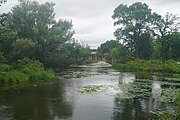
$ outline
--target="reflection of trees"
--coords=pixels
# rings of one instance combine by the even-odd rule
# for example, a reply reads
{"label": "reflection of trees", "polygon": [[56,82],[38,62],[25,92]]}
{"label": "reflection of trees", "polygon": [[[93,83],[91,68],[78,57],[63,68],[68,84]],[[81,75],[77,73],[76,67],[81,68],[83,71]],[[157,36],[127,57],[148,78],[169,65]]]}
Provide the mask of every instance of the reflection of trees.
{"label": "reflection of trees", "polygon": [[114,107],[113,116],[113,120],[147,120],[151,118],[153,119],[157,119],[149,112],[151,111],[155,111],[159,109],[169,110],[173,108],[170,104],[164,104],[160,102],[158,102],[152,98],[146,99],[123,99],[115,98],[114,101]]}
{"label": "reflection of trees", "polygon": [[114,109],[113,116],[113,120],[147,120],[149,117],[148,111],[145,109],[148,109],[146,105],[145,101],[136,100],[128,99],[130,100],[126,99],[123,99],[115,98],[114,103]]}
{"label": "reflection of trees", "polygon": [[22,120],[26,120],[30,119],[37,120],[54,120],[55,116],[57,118],[67,118],[72,117],[72,105],[68,102],[66,102],[66,100],[64,97],[64,88],[62,84],[59,87],[59,84],[55,84],[53,85],[43,86],[31,89],[21,90],[14,90],[6,92],[0,101],[0,104],[8,105],[13,106],[13,112],[8,114],[12,114],[15,119]]}
{"label": "reflection of trees", "polygon": [[124,73],[120,73],[119,78],[119,84],[125,84],[133,82],[135,78],[135,75],[133,74]]}
{"label": "reflection of trees", "polygon": [[[109,68],[96,68],[96,72],[98,73],[107,74],[109,73]],[[93,67],[93,69],[94,69],[94,68]]]}

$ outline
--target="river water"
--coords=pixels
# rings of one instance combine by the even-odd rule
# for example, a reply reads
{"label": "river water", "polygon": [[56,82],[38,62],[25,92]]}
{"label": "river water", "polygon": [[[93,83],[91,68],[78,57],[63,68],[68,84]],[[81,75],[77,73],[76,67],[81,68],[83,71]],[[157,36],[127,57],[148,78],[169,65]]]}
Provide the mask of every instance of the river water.
{"label": "river water", "polygon": [[[170,109],[169,105],[158,102],[153,96],[157,96],[160,94],[160,85],[157,81],[153,82],[152,87],[153,94],[151,98],[145,99],[135,99],[137,100],[129,99],[120,99],[115,96],[123,91],[114,89],[112,86],[123,84],[133,83],[135,79],[135,75],[131,73],[121,73],[107,67],[94,66],[89,67],[83,66],[76,68],[69,69],[66,77],[62,78],[58,81],[48,84],[44,85],[40,85],[18,89],[11,89],[6,91],[0,92],[0,120],[141,120],[154,119],[150,112],[151,111],[156,110],[160,108],[165,108]],[[89,85],[102,85],[107,87],[104,91],[90,94],[82,94],[77,91],[83,87]],[[81,76],[74,78],[67,78],[68,74],[80,74],[81,72]]]}

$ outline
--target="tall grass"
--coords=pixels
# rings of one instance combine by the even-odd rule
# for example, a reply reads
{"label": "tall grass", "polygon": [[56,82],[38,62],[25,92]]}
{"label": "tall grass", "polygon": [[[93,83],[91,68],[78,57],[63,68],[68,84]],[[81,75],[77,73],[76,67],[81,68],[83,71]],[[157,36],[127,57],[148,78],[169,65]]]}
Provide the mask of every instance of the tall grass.
{"label": "tall grass", "polygon": [[56,79],[56,77],[55,73],[51,70],[45,70],[45,69],[42,63],[25,58],[26,59],[20,60],[19,60],[17,64],[12,67],[13,66],[5,65],[6,64],[2,65],[1,63],[0,68],[0,84],[18,84],[22,82],[26,82],[39,81],[52,80]]}
{"label": "tall grass", "polygon": [[180,72],[180,66],[175,63],[177,62],[173,61],[169,61],[166,63],[162,63],[161,61],[157,60],[148,60],[144,61],[146,60],[139,61],[141,60],[137,61],[139,60],[135,61],[130,61],[125,64],[117,63],[118,64],[113,64],[113,68],[117,69],[121,71],[134,72],[142,71],[151,72],[156,72],[171,73],[179,74]]}

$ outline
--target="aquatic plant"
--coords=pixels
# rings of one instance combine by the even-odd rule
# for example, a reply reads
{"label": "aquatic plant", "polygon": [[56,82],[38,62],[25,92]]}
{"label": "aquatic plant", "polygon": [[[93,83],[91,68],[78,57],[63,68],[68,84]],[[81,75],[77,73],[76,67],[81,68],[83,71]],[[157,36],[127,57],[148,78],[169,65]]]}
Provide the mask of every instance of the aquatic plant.
{"label": "aquatic plant", "polygon": [[119,85],[119,87],[122,91],[122,93],[119,93],[116,97],[120,99],[135,99],[144,98],[148,98],[152,95],[151,94],[152,89],[151,82],[150,80],[136,79],[134,83],[124,84]]}
{"label": "aquatic plant", "polygon": [[180,91],[180,89],[172,88],[166,88],[162,90],[162,95],[160,96],[159,101],[163,102],[167,102],[166,103],[168,102],[171,103],[175,102],[176,98],[176,96]]}
{"label": "aquatic plant", "polygon": [[178,92],[178,94],[176,96],[174,103],[174,111],[170,112],[169,111],[159,110],[155,112],[150,112],[155,115],[156,115],[158,120],[180,120],[180,92]]}
{"label": "aquatic plant", "polygon": [[98,86],[94,85],[88,85],[90,86],[85,86],[79,89],[78,92],[82,94],[90,94],[95,93],[102,90],[103,86],[103,85]]}
{"label": "aquatic plant", "polygon": [[135,78],[138,79],[151,79],[152,78],[152,74],[148,72],[144,72],[142,71],[140,72],[135,72]]}

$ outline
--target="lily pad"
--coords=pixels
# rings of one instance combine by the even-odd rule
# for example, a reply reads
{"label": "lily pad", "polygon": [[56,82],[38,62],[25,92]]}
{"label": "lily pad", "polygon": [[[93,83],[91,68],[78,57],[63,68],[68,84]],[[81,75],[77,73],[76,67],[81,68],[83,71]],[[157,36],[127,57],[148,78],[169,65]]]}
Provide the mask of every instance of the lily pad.
{"label": "lily pad", "polygon": [[79,89],[78,92],[82,94],[90,94],[98,92],[102,90],[103,86],[103,85],[98,86],[94,85],[88,85],[90,86],[85,86]]}

